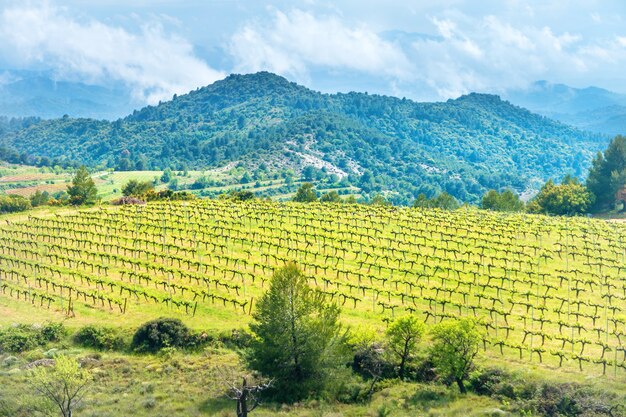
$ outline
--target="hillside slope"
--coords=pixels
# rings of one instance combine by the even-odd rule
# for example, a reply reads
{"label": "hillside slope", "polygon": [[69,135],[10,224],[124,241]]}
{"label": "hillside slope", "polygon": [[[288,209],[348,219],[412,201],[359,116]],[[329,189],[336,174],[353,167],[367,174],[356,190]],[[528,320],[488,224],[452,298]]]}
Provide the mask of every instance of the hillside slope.
{"label": "hillside slope", "polygon": [[3,136],[0,143],[31,155],[127,169],[176,168],[208,168],[233,163],[241,163],[251,169],[263,164],[271,170],[291,168],[297,171],[310,164],[341,176],[348,176],[367,193],[382,190],[393,190],[407,202],[420,192],[431,194],[444,189],[464,201],[475,202],[489,188],[511,187],[521,192],[535,188],[543,181],[569,173],[583,176],[594,153],[606,146],[608,138],[585,133],[535,114],[490,95],[473,94],[443,103],[417,103],[409,100],[357,93],[329,95],[311,91],[268,72],[248,75],[232,75],[223,80],[161,104],[144,108],[123,119],[113,122],[66,118],[42,122],[26,129]]}
{"label": "hillside slope", "polygon": [[626,133],[626,95],[615,93],[598,87],[575,88],[562,84],[554,84],[543,81],[537,81],[527,89],[515,90],[507,93],[506,98],[512,102],[543,115],[584,130],[606,134],[613,136]]}

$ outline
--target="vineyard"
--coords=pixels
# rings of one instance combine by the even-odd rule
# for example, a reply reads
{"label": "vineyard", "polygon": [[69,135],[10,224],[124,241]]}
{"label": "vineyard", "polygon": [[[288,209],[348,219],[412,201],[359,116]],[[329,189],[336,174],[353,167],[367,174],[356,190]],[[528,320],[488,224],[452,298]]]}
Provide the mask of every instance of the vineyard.
{"label": "vineyard", "polygon": [[490,354],[610,376],[626,372],[626,225],[588,219],[499,214],[469,209],[454,212],[360,205],[284,204],[257,201],[249,203],[215,200],[204,201],[101,208],[52,217],[34,216],[23,222],[5,222],[0,228],[0,297],[31,304],[33,308],[61,310],[70,315],[104,315],[119,322],[130,316],[151,318],[157,315],[185,315],[210,322],[220,320],[235,328],[246,322],[273,271],[293,259],[303,269],[311,284],[342,306],[344,322],[383,328],[391,318],[415,313],[429,325],[458,316],[474,316],[484,330],[484,349]]}

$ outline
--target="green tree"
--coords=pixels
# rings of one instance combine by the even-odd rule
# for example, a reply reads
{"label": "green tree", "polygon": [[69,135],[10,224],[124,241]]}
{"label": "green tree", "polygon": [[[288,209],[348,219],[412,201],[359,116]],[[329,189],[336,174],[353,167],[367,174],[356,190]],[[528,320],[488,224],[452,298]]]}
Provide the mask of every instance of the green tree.
{"label": "green tree", "polygon": [[170,168],[166,168],[163,172],[162,176],[160,177],[160,181],[163,183],[169,183],[172,178],[172,172]]}
{"label": "green tree", "polygon": [[528,207],[529,212],[558,215],[573,215],[586,213],[592,207],[595,197],[587,188],[576,179],[571,177],[566,177],[563,183],[556,185],[551,179],[544,185],[538,194],[530,203]]}
{"label": "green tree", "polygon": [[311,181],[315,178],[316,174],[316,168],[310,165],[304,168],[302,172],[303,179],[306,181]]}
{"label": "green tree", "polygon": [[0,214],[24,211],[32,208],[30,200],[18,195],[6,195],[4,196],[0,196]]}
{"label": "green tree", "polygon": [[442,192],[432,200],[432,205],[434,208],[438,208],[446,210],[454,210],[459,208],[460,206],[457,200],[453,196],[446,192]]}
{"label": "green tree", "polygon": [[241,178],[240,180],[240,184],[246,184],[252,182],[252,179],[249,173],[247,172],[245,172]]}
{"label": "green tree", "polygon": [[74,359],[63,356],[58,356],[55,360],[55,365],[50,369],[42,366],[35,368],[31,381],[35,389],[40,395],[53,403],[59,410],[62,417],[72,417],[74,410],[81,402],[85,393],[86,393],[92,380],[91,376],[89,372],[81,368],[79,363]]}
{"label": "green tree", "polygon": [[398,376],[402,379],[405,375],[405,370],[407,366],[412,358],[418,342],[422,337],[424,333],[424,324],[414,316],[409,315],[395,320],[389,327],[386,332],[388,340],[388,346],[393,355],[399,360]]}
{"label": "green tree", "polygon": [[517,194],[514,193],[510,190],[506,190],[500,193],[495,190],[489,190],[483,197],[481,203],[481,207],[487,210],[507,212],[516,212],[523,211],[525,206]]}
{"label": "green tree", "polygon": [[421,193],[417,196],[417,197],[413,203],[413,207],[416,208],[432,208],[431,201],[425,194]]}
{"label": "green tree", "polygon": [[386,206],[390,206],[392,204],[381,194],[376,194],[370,201],[370,205]]}
{"label": "green tree", "polygon": [[339,309],[336,305],[326,304],[323,294],[310,288],[306,278],[294,263],[290,263],[275,273],[271,280],[269,289],[258,302],[250,329],[255,334],[248,357],[250,367],[265,376],[275,380],[274,393],[278,401],[298,401],[322,389],[327,381],[328,372],[338,366],[338,349],[342,338],[338,321]]}
{"label": "green tree", "polygon": [[296,194],[291,201],[298,202],[313,202],[317,201],[317,195],[312,183],[307,183],[302,184],[300,188],[297,190]]}
{"label": "green tree", "polygon": [[125,185],[122,189],[122,195],[129,197],[141,197],[154,189],[154,185],[149,181],[139,181],[135,179],[130,179]]}
{"label": "green tree", "polygon": [[35,193],[30,196],[30,200],[32,207],[36,207],[49,204],[50,199],[50,195],[47,191],[43,191],[37,190]]}
{"label": "green tree", "polygon": [[604,153],[599,153],[593,161],[586,183],[588,189],[595,197],[595,209],[601,209],[606,208],[615,201],[615,197],[618,190],[626,184],[626,136],[619,135],[613,139]]}
{"label": "green tree", "polygon": [[331,191],[321,196],[320,201],[320,202],[325,203],[335,203],[342,202],[342,200],[337,191]]}
{"label": "green tree", "polygon": [[85,166],[81,166],[77,171],[67,191],[70,197],[70,204],[77,205],[94,204],[96,201],[98,191],[93,180],[90,176]]}
{"label": "green tree", "polygon": [[466,390],[464,383],[473,367],[474,360],[478,353],[482,336],[474,321],[468,318],[455,321],[446,321],[434,326],[431,332],[433,343],[431,349],[431,356],[437,372],[445,379],[456,382],[461,392],[465,394]]}

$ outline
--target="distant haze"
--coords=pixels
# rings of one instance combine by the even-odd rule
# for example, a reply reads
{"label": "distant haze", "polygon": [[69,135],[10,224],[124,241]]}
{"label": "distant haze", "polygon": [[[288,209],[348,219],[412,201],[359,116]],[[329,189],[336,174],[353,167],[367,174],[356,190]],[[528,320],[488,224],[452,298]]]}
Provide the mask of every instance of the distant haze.
{"label": "distant haze", "polygon": [[[525,89],[538,79],[579,87],[595,86],[626,94],[623,69],[626,63],[626,4],[618,0],[601,2],[554,0],[543,1],[509,0],[472,1],[468,0],[363,2],[354,0],[261,1],[249,0],[130,1],[110,0],[85,2],[76,0],[22,1],[5,0],[0,3],[0,69],[51,72],[56,80],[104,86],[108,91],[123,86],[132,102],[154,104],[213,82],[232,72],[244,73],[268,70],[320,91],[365,91],[421,100],[443,100],[473,91],[497,93]],[[12,81],[0,72],[0,85]]]}

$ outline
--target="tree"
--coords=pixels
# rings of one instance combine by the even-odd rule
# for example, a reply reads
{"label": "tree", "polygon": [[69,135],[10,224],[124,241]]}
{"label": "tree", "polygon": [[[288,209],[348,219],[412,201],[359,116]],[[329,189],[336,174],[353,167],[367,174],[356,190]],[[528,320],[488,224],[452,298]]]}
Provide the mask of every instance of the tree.
{"label": "tree", "polygon": [[506,190],[499,194],[496,190],[489,190],[483,197],[481,203],[481,207],[487,210],[507,212],[518,212],[524,210],[524,202],[520,200],[519,196],[510,190]]}
{"label": "tree", "polygon": [[420,193],[417,197],[413,203],[413,207],[416,208],[430,208],[431,206],[431,202],[429,198],[424,194]]}
{"label": "tree", "polygon": [[370,201],[370,205],[381,206],[389,206],[392,204],[381,194],[376,194]]}
{"label": "tree", "polygon": [[81,166],[77,171],[72,181],[72,185],[69,186],[67,191],[70,197],[70,203],[74,205],[95,204],[98,191],[93,180],[90,176],[85,166]]}
{"label": "tree", "polygon": [[457,200],[451,195],[446,192],[442,192],[436,197],[432,201],[432,207],[447,210],[454,210],[459,208],[460,206]]}
{"label": "tree", "polygon": [[312,184],[307,182],[302,184],[300,188],[297,190],[296,194],[291,201],[298,202],[313,202],[317,201],[317,195],[315,190]]}
{"label": "tree", "polygon": [[237,402],[236,413],[237,417],[245,417],[260,405],[260,400],[259,395],[264,391],[271,387],[272,381],[266,383],[254,385],[248,385],[248,381],[246,377],[242,377],[242,382],[241,386],[234,384],[230,384],[229,389],[230,393],[229,397]]}
{"label": "tree", "polygon": [[473,367],[473,361],[478,353],[482,336],[474,321],[468,318],[455,321],[445,321],[432,328],[432,338],[433,342],[431,350],[431,354],[433,362],[438,373],[445,379],[456,382],[461,393],[465,393],[466,389],[464,383]]}
{"label": "tree", "polygon": [[563,182],[557,186],[551,179],[544,185],[538,194],[530,203],[528,207],[528,212],[558,215],[573,215],[586,213],[594,203],[595,197],[588,189],[575,178],[571,177],[565,177]]}
{"label": "tree", "polygon": [[321,196],[320,201],[320,202],[325,203],[335,203],[342,202],[342,200],[337,191],[331,191]]}
{"label": "tree", "polygon": [[388,344],[390,351],[399,359],[399,365],[398,376],[402,379],[405,375],[405,370],[406,366],[410,361],[418,343],[424,333],[424,325],[415,316],[405,316],[394,321],[387,330],[386,334],[388,338]]}
{"label": "tree", "polygon": [[249,173],[247,172],[245,172],[240,180],[240,184],[246,184],[252,182],[252,179]]}
{"label": "tree", "polygon": [[459,204],[457,200],[451,195],[445,192],[442,192],[437,196],[431,199],[430,199],[424,194],[419,194],[413,204],[413,208],[438,208],[446,210],[454,210],[459,208]]}
{"label": "tree", "polygon": [[32,207],[36,207],[49,204],[50,199],[50,194],[46,191],[40,192],[42,191],[38,190],[35,193],[30,196],[30,200]]}
{"label": "tree", "polygon": [[605,208],[615,201],[615,197],[618,190],[626,184],[626,136],[615,136],[604,153],[599,153],[593,161],[586,183],[588,189],[595,197],[595,209],[601,209]]}
{"label": "tree", "polygon": [[160,177],[160,181],[163,183],[169,183],[172,178],[172,172],[170,168],[166,168],[163,172],[162,176]]}
{"label": "tree", "polygon": [[91,382],[91,377],[89,372],[81,368],[79,363],[74,359],[63,356],[58,356],[55,360],[55,365],[50,369],[43,367],[35,368],[33,376],[31,380],[36,391],[59,408],[60,412],[63,417],[72,417],[74,409],[79,405]]}
{"label": "tree", "polygon": [[249,366],[264,376],[275,379],[273,391],[278,401],[297,401],[323,388],[328,372],[338,365],[338,348],[342,339],[338,322],[339,308],[333,304],[327,304],[323,294],[310,288],[306,278],[294,263],[290,263],[274,273],[268,290],[258,302],[256,311],[253,315],[254,320],[250,327],[254,337],[248,357]]}
{"label": "tree", "polygon": [[142,197],[150,191],[154,190],[154,185],[149,181],[143,181],[141,182],[134,179],[130,179],[125,185],[122,189],[122,195],[129,197],[138,197],[138,198]]}
{"label": "tree", "polygon": [[307,181],[311,181],[315,178],[317,170],[313,166],[309,165],[303,169],[302,174],[304,180]]}

